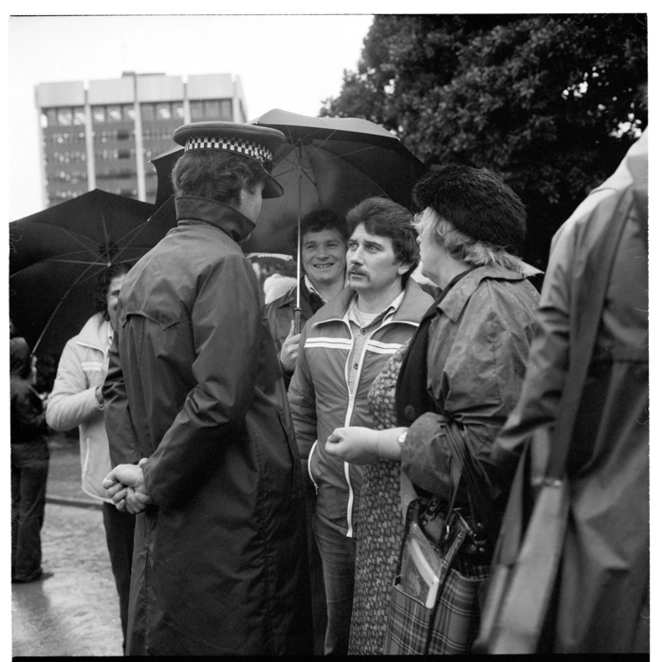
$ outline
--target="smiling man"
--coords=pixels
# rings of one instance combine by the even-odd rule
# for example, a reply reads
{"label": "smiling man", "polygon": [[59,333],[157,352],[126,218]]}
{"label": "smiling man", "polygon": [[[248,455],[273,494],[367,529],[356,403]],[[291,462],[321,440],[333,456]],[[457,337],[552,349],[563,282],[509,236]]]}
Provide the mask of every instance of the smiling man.
{"label": "smiling man", "polygon": [[335,427],[353,425],[374,426],[367,402],[369,388],[389,357],[412,336],[422,316],[433,301],[410,277],[418,262],[419,252],[410,211],[385,198],[369,198],[349,211],[346,222],[352,231],[346,256],[350,284],[327,303],[307,322],[300,338],[299,355],[289,390],[289,397],[300,455],[308,458],[308,473],[317,493],[313,527],[323,566],[328,621],[325,639],[325,654],[347,654],[353,595],[355,546],[354,526],[362,480],[361,468],[331,456],[317,440],[325,440]]}
{"label": "smiling man", "polygon": [[[312,317],[324,304],[343,289],[346,269],[346,244],[349,234],[348,227],[344,219],[330,209],[317,209],[308,214],[301,220],[301,265],[304,272],[300,282],[300,303],[302,324]],[[266,306],[266,313],[287,385],[294,371],[298,352],[300,334],[294,332],[294,321],[297,302],[297,287],[293,286],[290,290]],[[292,242],[297,247],[297,228]]]}

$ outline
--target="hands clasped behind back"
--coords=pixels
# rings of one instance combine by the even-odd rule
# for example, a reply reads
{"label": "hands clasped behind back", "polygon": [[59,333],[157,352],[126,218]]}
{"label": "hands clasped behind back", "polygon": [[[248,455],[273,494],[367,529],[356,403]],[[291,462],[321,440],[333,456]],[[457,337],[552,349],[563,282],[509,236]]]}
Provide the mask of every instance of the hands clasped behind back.
{"label": "hands clasped behind back", "polygon": [[115,467],[105,478],[102,485],[118,510],[134,514],[140,513],[149,505],[155,504],[146,491],[142,467],[147,462],[147,458],[142,458],[137,465],[129,464],[122,464]]}

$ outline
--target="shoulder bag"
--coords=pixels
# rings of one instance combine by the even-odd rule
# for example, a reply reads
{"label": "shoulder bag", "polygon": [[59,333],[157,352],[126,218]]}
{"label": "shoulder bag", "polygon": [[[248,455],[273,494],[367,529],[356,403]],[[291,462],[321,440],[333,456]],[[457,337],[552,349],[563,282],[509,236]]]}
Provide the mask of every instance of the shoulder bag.
{"label": "shoulder bag", "polygon": [[523,451],[512,485],[492,564],[491,578],[482,615],[480,634],[473,648],[474,652],[497,654],[531,654],[542,651],[547,646],[545,625],[550,610],[567,528],[569,505],[569,487],[565,471],[572,433],[595,342],[611,268],[631,203],[631,196],[625,192],[615,208],[614,222],[609,222],[597,246],[598,262],[582,312],[572,310],[578,335],[571,343],[570,367],[563,390],[559,411],[563,413],[554,425],[536,429]]}

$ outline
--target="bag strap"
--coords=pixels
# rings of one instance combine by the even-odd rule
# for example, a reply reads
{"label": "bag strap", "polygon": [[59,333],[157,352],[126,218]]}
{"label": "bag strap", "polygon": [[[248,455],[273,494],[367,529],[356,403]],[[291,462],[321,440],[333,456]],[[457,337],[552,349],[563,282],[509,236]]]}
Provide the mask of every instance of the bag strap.
{"label": "bag strap", "polygon": [[492,543],[496,542],[499,529],[499,519],[496,515],[496,509],[491,494],[491,484],[485,470],[471,452],[465,439],[466,432],[448,418],[446,429],[448,433],[449,446],[455,459],[461,467],[461,475],[467,492],[469,504],[478,524],[484,527]]}
{"label": "bag strap", "polygon": [[579,335],[571,345],[569,360],[570,368],[565,381],[559,411],[564,415],[559,415],[552,436],[551,451],[547,472],[549,478],[560,480],[564,476],[572,433],[594,348],[602,312],[611,269],[613,265],[619,241],[626,223],[633,200],[629,188],[624,190],[617,204],[610,199],[606,201],[616,206],[616,210],[595,248],[599,263],[596,272],[590,280],[590,289],[586,297],[583,313],[579,318]]}

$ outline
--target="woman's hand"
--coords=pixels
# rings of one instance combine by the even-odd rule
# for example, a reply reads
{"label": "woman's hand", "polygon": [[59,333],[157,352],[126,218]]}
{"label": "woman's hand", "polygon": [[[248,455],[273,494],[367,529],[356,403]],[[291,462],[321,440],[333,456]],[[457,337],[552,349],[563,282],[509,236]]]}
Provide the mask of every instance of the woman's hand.
{"label": "woman's hand", "polygon": [[332,455],[337,456],[350,463],[362,465],[375,463],[380,458],[377,441],[377,430],[361,427],[348,427],[344,428],[336,428],[328,438],[325,447],[326,451]]}

